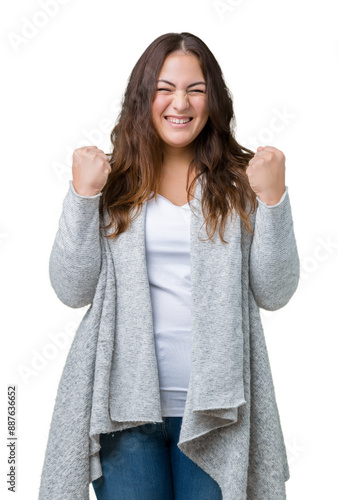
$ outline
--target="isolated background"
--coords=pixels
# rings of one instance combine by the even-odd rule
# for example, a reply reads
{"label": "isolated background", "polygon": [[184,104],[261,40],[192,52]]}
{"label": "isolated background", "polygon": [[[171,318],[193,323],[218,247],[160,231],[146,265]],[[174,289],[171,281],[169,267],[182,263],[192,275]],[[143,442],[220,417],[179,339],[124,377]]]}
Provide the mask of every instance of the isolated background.
{"label": "isolated background", "polygon": [[336,383],[338,232],[336,218],[337,160],[334,151],[337,133],[337,6],[334,1],[248,0],[141,1],[19,0],[2,7],[1,24],[1,182],[0,249],[1,281],[1,366],[4,370],[1,380],[1,498],[15,498],[7,490],[7,385],[17,384],[17,500],[37,500],[41,472],[57,387],[71,342],[87,307],[79,310],[68,308],[58,300],[49,282],[48,263],[71,173],[72,153],[77,147],[94,144],[106,152],[110,150],[110,136],[129,74],[140,55],[155,38],[163,33],[188,31],[202,38],[218,59],[234,100],[238,141],[256,151],[259,145],[272,145],[286,154],[286,181],[288,185],[301,264],[301,277],[297,293],[283,309],[273,312],[261,311],[282,425],[286,442],[291,477],[286,484],[288,500],[336,499],[337,449]]}

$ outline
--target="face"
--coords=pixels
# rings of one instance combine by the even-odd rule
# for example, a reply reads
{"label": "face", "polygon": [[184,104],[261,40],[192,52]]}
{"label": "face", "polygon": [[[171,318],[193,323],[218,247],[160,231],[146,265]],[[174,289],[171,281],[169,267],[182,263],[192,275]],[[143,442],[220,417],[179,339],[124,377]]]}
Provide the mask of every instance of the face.
{"label": "face", "polygon": [[195,139],[203,129],[208,119],[207,103],[206,98],[206,83],[198,60],[196,56],[192,54],[184,54],[179,52],[171,54],[166,58],[158,76],[157,88],[152,106],[152,115],[155,127],[161,138],[167,146],[174,148],[183,148],[191,146]]}

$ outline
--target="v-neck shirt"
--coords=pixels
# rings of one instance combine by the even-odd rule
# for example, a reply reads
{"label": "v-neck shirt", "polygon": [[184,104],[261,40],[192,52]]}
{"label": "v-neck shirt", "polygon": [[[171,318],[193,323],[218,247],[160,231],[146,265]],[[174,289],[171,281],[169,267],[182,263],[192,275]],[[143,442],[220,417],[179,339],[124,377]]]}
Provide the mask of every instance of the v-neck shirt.
{"label": "v-neck shirt", "polygon": [[162,416],[183,416],[191,369],[191,309],[190,252],[190,224],[191,210],[188,202],[182,206],[176,205],[162,195],[158,195],[157,199],[147,200],[145,230],[147,266],[152,306],[155,344],[159,375]]}

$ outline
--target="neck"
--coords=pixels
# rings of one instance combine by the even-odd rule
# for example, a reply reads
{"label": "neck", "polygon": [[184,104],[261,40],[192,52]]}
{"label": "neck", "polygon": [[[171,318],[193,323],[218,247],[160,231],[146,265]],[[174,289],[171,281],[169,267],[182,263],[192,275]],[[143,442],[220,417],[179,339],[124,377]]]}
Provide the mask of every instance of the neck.
{"label": "neck", "polygon": [[190,145],[181,148],[177,148],[166,145],[164,151],[163,158],[163,163],[162,167],[164,171],[170,169],[171,171],[174,170],[177,172],[182,171],[186,171],[188,168],[190,163],[193,158],[193,149]]}

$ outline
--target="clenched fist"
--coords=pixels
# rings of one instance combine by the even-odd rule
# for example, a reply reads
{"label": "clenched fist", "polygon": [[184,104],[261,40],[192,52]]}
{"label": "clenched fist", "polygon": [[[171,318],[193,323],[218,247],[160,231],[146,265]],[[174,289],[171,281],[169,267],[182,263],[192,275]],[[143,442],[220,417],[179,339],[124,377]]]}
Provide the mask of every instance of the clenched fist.
{"label": "clenched fist", "polygon": [[93,196],[100,193],[107,181],[108,176],[111,171],[111,167],[107,159],[107,155],[95,146],[85,146],[75,150],[73,154],[73,163],[72,167],[73,183],[74,188],[77,193],[83,196]]}
{"label": "clenched fist", "polygon": [[259,146],[256,151],[258,151],[255,155],[249,162],[246,171],[250,185],[260,200],[269,205],[273,205],[278,203],[286,190],[285,181],[285,157],[283,153],[276,148],[268,146],[264,147]]}

